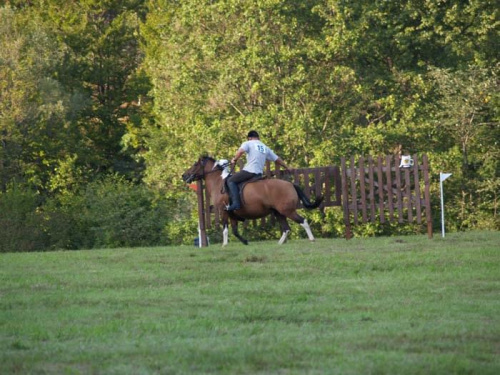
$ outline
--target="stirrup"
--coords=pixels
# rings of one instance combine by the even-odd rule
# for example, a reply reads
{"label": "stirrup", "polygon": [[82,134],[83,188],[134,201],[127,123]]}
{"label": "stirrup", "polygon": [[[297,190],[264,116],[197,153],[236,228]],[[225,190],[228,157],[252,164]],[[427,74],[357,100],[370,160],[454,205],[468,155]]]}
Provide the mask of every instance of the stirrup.
{"label": "stirrup", "polygon": [[236,208],[231,208],[232,205],[226,205],[225,208],[226,211],[235,211],[241,209],[241,206],[240,206]]}

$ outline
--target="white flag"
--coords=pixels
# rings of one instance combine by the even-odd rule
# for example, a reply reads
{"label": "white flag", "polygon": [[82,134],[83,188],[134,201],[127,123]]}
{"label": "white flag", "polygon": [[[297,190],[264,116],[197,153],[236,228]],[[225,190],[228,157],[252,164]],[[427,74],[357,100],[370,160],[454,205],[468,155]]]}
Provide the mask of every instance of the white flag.
{"label": "white flag", "polygon": [[451,173],[440,173],[440,182],[442,182],[446,180],[446,179],[452,175]]}

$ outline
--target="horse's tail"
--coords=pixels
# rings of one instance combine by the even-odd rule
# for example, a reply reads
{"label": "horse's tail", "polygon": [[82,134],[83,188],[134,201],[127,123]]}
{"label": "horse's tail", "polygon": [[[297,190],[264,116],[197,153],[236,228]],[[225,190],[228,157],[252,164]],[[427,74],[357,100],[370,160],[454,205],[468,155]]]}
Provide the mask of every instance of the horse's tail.
{"label": "horse's tail", "polygon": [[305,208],[309,209],[313,209],[319,207],[319,206],[322,202],[324,198],[325,197],[321,196],[320,197],[316,199],[314,203],[311,202],[299,186],[295,184],[293,184],[294,187],[297,193]]}

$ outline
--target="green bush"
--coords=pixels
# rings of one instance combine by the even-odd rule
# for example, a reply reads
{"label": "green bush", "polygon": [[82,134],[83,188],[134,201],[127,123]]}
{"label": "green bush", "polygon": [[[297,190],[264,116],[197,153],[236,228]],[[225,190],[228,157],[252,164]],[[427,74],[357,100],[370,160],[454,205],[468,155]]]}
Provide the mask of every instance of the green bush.
{"label": "green bush", "polygon": [[47,200],[43,207],[45,216],[45,229],[49,237],[50,241],[49,245],[50,249],[76,249],[91,248],[94,246],[95,240],[91,233],[92,221],[88,221],[85,214],[85,201],[82,194],[63,194]]}
{"label": "green bush", "polygon": [[54,248],[75,249],[100,247],[127,247],[165,245],[170,242],[167,236],[166,227],[171,215],[169,208],[173,202],[158,196],[144,185],[131,182],[121,177],[115,176],[109,176],[98,181],[90,183],[75,194],[63,194],[47,202],[45,206],[47,232],[50,237],[50,246]]}
{"label": "green bush", "polygon": [[100,247],[111,247],[138,246],[148,244],[159,244],[161,235],[162,227],[159,211],[155,209],[150,195],[142,185],[134,185],[127,181],[116,178],[109,178],[89,185],[84,193],[84,209],[82,213],[82,219],[90,224],[91,236],[95,241],[94,245]]}
{"label": "green bush", "polygon": [[155,198],[153,193],[144,185],[136,184],[116,176],[111,176],[100,181],[89,184],[77,201],[77,205],[83,205],[82,210],[76,221],[81,221],[83,228],[87,228],[94,247],[123,247],[161,245],[167,242],[164,231],[168,216],[168,208],[165,200]]}
{"label": "green bush", "polygon": [[33,191],[25,189],[15,184],[11,184],[5,192],[0,192],[0,226],[1,230],[0,243],[0,252],[19,252],[43,250],[47,245],[47,237],[43,230],[43,217],[39,211],[40,199],[38,194]]}
{"label": "green bush", "polygon": [[169,197],[161,196],[143,184],[134,183],[118,176],[107,176],[98,181],[92,182],[74,191],[66,191],[43,198],[37,193],[14,184],[0,195],[0,225],[2,232],[0,238],[0,252],[37,251],[41,250],[128,247],[182,244],[191,244],[197,235],[197,222],[196,203],[189,198],[175,195]]}

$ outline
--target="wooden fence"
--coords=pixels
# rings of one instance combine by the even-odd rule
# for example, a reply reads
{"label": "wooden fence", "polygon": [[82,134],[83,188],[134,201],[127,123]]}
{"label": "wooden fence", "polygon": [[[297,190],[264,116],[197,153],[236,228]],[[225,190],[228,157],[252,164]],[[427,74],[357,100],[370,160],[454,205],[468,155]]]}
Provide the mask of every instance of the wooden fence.
{"label": "wooden fence", "polygon": [[[382,223],[389,222],[416,222],[420,224],[425,221],[427,225],[428,238],[432,238],[432,224],[429,187],[430,187],[428,162],[427,156],[423,155],[421,165],[417,155],[413,155],[414,165],[408,168],[399,168],[401,159],[397,156],[373,157],[361,157],[356,161],[353,156],[349,160],[341,157],[341,167],[335,166],[296,169],[289,173],[281,170],[277,164],[267,164],[265,172],[269,178],[282,178],[297,184],[302,188],[309,199],[313,200],[320,196],[325,197],[320,208],[336,206],[343,206],[346,239],[352,238],[352,226],[361,223],[374,222],[378,220]],[[202,181],[198,181],[197,185],[201,246],[207,246],[206,231],[214,226],[220,229],[220,214],[211,204],[210,199]],[[274,215],[253,221],[254,225],[265,225],[269,222],[274,225]]]}
{"label": "wooden fence", "polygon": [[352,238],[351,226],[360,223],[374,222],[378,220],[382,223],[388,222],[409,223],[427,224],[428,237],[432,239],[432,222],[430,198],[430,191],[429,168],[427,156],[423,154],[421,165],[417,155],[413,155],[414,165],[407,168],[400,168],[401,157],[397,156],[374,157],[360,157],[356,162],[352,156],[348,162],[345,158],[341,158],[342,190],[342,203],[344,214],[344,221],[346,228],[346,238]]}

